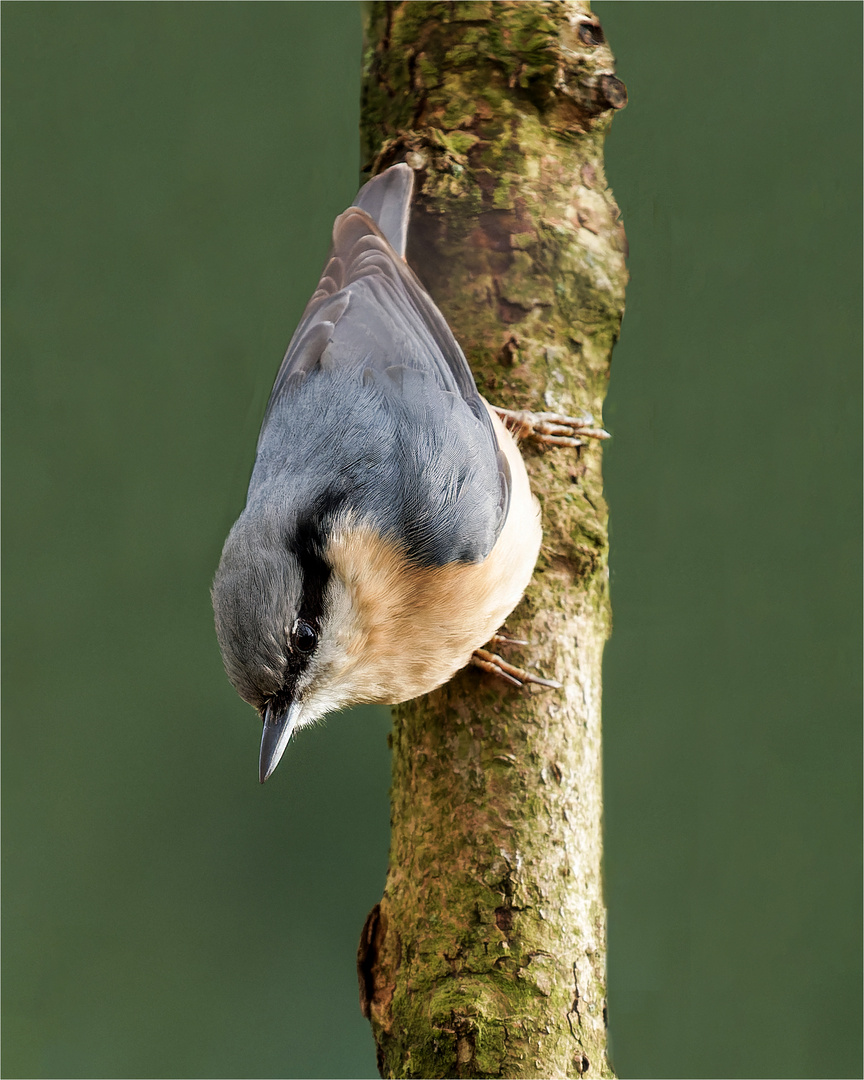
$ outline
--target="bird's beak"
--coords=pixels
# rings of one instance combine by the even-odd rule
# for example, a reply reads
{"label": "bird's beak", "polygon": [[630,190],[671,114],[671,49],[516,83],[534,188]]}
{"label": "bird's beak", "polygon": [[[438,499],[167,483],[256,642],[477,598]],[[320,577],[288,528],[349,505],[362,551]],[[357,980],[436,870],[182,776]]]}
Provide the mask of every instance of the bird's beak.
{"label": "bird's beak", "polygon": [[276,768],[283,754],[295,726],[301,710],[300,702],[293,702],[285,712],[275,713],[268,704],[265,712],[259,760],[259,780],[262,785]]}

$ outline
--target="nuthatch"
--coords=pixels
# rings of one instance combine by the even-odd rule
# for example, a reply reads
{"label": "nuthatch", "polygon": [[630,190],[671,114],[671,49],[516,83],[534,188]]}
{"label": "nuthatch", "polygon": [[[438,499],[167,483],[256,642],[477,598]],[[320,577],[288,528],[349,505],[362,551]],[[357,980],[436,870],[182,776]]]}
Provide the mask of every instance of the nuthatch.
{"label": "nuthatch", "polygon": [[[245,507],[226,540],[213,588],[216,630],[227,674],[241,697],[255,707],[264,721],[259,773],[262,784],[275,768],[293,731],[333,711],[355,703],[399,703],[435,689],[474,659],[481,667],[543,683],[482,650],[517,604],[532,576],[541,541],[540,514],[516,442],[491,406],[480,396],[463,353],[439,310],[404,260],[413,172],[405,163],[391,167],[364,186],[351,206],[335,220],[330,258],[282,361],[265,413]],[[580,445],[572,434],[602,434],[568,418],[542,415],[550,442]],[[531,414],[516,414],[516,425],[530,423]]]}

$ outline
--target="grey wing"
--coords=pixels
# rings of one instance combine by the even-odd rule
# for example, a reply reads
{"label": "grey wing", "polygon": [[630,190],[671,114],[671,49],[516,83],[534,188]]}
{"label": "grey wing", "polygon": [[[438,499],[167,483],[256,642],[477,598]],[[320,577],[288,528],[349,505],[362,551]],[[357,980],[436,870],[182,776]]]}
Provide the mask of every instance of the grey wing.
{"label": "grey wing", "polygon": [[[497,447],[492,425],[464,355],[446,321],[418,279],[395,251],[364,209],[353,205],[335,220],[331,252],[317,288],[306,307],[276,377],[267,412],[292,376],[305,374],[326,362],[347,366],[362,365],[383,370],[395,364],[435,371],[443,388],[458,393],[488,431]],[[358,199],[376,182],[372,181],[358,194]],[[344,318],[350,302],[351,316]]]}
{"label": "grey wing", "polygon": [[[350,207],[334,223],[332,251],[317,288],[309,302],[279,370],[264,419],[259,450],[267,440],[268,426],[283,426],[292,413],[292,398],[310,403],[317,394],[306,383],[342,385],[353,376],[367,387],[373,384],[390,415],[414,424],[414,438],[422,444],[417,454],[401,452],[416,472],[423,469],[423,444],[428,459],[459,455],[462,440],[465,459],[472,464],[459,478],[459,502],[463,507],[472,501],[472,484],[479,513],[494,517],[479,530],[474,558],[485,557],[501,529],[509,501],[509,468],[465,357],[444,319],[426,291],[362,207]],[[404,212],[392,209],[384,220],[391,232],[406,220]],[[435,549],[433,562],[445,562],[448,544],[440,540]],[[492,509],[482,510],[489,505],[489,483],[498,488]],[[417,373],[408,379],[399,373]],[[397,186],[404,197],[405,184]],[[457,545],[455,525],[452,546]]]}

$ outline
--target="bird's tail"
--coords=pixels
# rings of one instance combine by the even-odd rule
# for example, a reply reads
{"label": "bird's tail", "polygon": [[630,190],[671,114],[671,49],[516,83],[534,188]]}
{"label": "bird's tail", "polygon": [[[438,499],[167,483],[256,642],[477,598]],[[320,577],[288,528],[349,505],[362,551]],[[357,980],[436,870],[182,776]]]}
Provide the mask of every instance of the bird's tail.
{"label": "bird's tail", "polygon": [[409,165],[401,163],[389,168],[372,179],[361,188],[352,205],[364,210],[372,219],[398,255],[404,259],[406,247],[409,212],[413,186],[413,171]]}

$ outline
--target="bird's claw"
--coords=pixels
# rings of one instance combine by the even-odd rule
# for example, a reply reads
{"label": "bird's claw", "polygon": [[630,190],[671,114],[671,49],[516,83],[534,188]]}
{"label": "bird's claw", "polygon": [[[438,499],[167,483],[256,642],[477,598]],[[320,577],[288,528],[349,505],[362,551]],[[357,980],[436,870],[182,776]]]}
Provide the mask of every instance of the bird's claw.
{"label": "bird's claw", "polygon": [[527,646],[530,644],[527,640],[513,638],[499,631],[498,633],[494,634],[490,640],[490,644],[499,645],[514,645]]}
{"label": "bird's claw", "polygon": [[588,438],[604,440],[609,438],[610,434],[605,429],[595,426],[593,417],[586,413],[580,418],[554,413],[504,409],[493,405],[493,410],[517,439],[529,438],[546,445],[577,447],[583,446]]}
{"label": "bird's claw", "polygon": [[[544,679],[531,673],[524,669],[510,664],[498,655],[487,650],[481,648],[475,650],[471,658],[471,663],[482,670],[501,678],[513,685],[521,687],[526,683],[531,683],[554,689],[560,689],[562,684],[556,681]],[[504,643],[516,643],[514,639],[505,638]],[[500,639],[502,635],[495,635],[492,640]]]}

